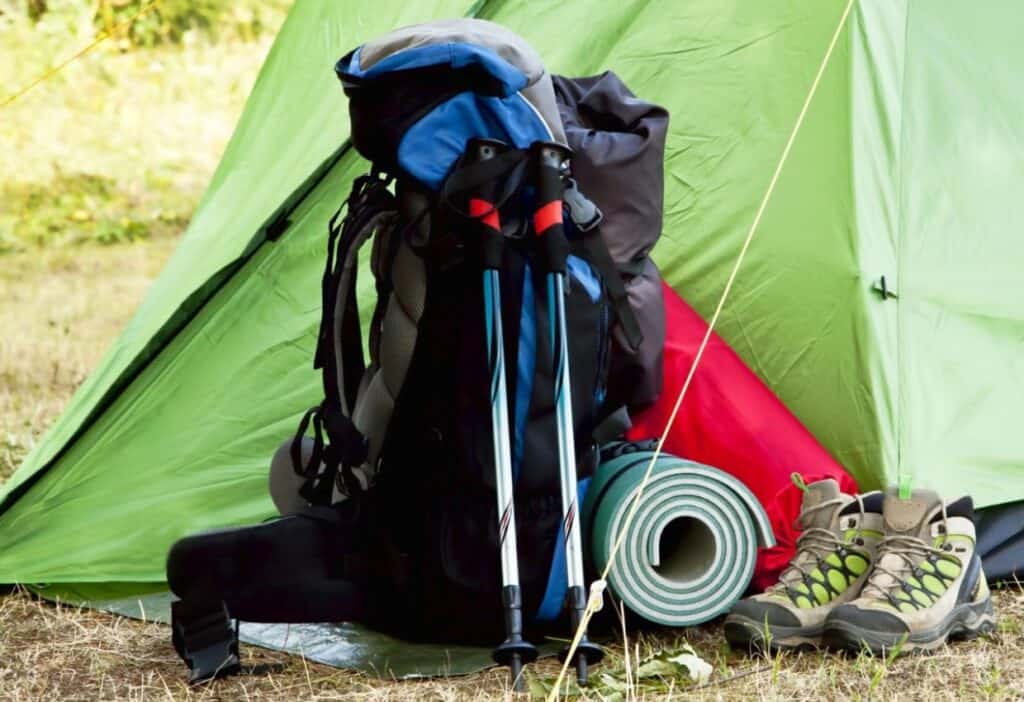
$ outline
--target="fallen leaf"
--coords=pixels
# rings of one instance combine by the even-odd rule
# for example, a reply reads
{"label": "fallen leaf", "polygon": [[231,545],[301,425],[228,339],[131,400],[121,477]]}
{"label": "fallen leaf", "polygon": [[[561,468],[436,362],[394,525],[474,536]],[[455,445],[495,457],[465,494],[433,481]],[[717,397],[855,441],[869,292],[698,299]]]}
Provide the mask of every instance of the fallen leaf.
{"label": "fallen leaf", "polygon": [[643,662],[636,670],[636,677],[640,679],[654,677],[674,677],[677,671],[674,665],[668,660],[657,658]]}
{"label": "fallen leaf", "polygon": [[666,659],[670,662],[676,665],[687,669],[691,680],[698,684],[702,684],[708,681],[713,671],[712,665],[694,653],[693,654],[692,650],[688,653],[683,653]]}

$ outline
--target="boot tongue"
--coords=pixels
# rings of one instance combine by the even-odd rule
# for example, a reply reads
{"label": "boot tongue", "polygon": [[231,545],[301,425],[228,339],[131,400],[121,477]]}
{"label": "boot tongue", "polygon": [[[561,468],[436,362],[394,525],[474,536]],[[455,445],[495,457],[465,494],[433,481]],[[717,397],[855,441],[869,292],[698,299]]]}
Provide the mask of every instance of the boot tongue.
{"label": "boot tongue", "polygon": [[[826,479],[805,485],[794,478],[794,482],[804,491],[802,502],[801,513],[797,523],[803,531],[815,527],[830,530],[834,528],[839,511],[855,498],[842,494],[837,482],[833,479]],[[817,553],[821,549],[805,550],[798,552],[788,568],[780,575],[780,583],[791,585],[802,581],[803,577],[800,568],[807,569],[812,568],[819,558],[825,557],[825,553]],[[815,508],[824,503],[839,498],[843,498],[831,507]]]}
{"label": "boot tongue", "polygon": [[808,511],[825,502],[839,498],[842,494],[836,479],[825,479],[807,485],[803,497],[800,520],[801,527],[805,529],[815,527],[830,529],[837,513],[845,504],[837,504],[834,509],[824,509]]}
{"label": "boot tongue", "polygon": [[899,498],[898,489],[894,487],[886,490],[883,506],[883,517],[885,526],[889,535],[905,535],[920,536],[923,529],[927,528],[927,519],[935,510],[941,507],[942,501],[938,494],[931,490],[919,489],[913,490],[909,499],[903,500]]}
{"label": "boot tongue", "polygon": [[[931,517],[942,504],[942,500],[933,490],[915,489],[907,500],[900,499],[898,488],[893,487],[886,490],[883,502],[883,520],[887,537],[898,536],[910,536],[929,541],[929,522]],[[877,599],[885,599],[885,592],[897,586],[910,567],[904,557],[896,553],[884,553],[877,562],[876,572],[870,577],[868,586],[862,591],[862,596]]]}

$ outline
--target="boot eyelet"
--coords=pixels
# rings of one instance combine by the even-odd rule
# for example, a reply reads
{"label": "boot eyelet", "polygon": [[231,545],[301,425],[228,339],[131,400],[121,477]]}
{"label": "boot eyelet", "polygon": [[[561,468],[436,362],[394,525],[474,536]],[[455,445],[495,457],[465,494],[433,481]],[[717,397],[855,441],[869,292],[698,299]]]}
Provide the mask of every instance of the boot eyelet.
{"label": "boot eyelet", "polygon": [[942,546],[942,550],[943,550],[948,552],[953,550],[953,546],[951,543],[947,543]]}
{"label": "boot eyelet", "polygon": [[854,541],[854,543],[861,546],[865,545],[865,542],[863,538],[857,537]]}

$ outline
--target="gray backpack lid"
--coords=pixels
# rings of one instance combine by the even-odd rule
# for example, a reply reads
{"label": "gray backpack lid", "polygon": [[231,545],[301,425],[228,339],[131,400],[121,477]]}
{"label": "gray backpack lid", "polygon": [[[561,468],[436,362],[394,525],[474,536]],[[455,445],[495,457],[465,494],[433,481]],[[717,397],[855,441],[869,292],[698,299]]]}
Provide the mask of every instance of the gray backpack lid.
{"label": "gray backpack lid", "polygon": [[499,57],[526,75],[526,87],[518,90],[536,110],[547,125],[555,141],[566,143],[553,91],[551,80],[538,54],[523,38],[499,24],[479,19],[452,19],[429,22],[400,28],[364,45],[359,51],[360,67],[366,72],[385,59],[408,50],[434,45],[452,45],[475,46],[490,50]]}
{"label": "gray backpack lid", "polygon": [[440,188],[471,138],[495,138],[522,150],[539,140],[566,143],[550,78],[534,50],[521,38],[498,25],[481,20],[447,20],[402,28],[349,52],[335,66],[348,99],[352,143],[360,154],[388,173],[409,175],[432,192]]}

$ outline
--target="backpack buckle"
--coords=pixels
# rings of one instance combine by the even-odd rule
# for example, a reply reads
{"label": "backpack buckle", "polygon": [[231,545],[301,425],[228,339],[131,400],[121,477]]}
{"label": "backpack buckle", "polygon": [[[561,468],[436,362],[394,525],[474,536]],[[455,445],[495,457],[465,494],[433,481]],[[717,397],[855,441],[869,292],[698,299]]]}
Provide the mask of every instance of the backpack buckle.
{"label": "backpack buckle", "polygon": [[172,640],[176,650],[189,668],[188,684],[196,684],[238,672],[240,668],[237,628],[233,627],[225,604],[221,601],[214,605],[177,601],[171,603]]}
{"label": "backpack buckle", "polygon": [[579,191],[576,181],[572,178],[568,178],[564,189],[563,200],[569,208],[570,217],[579,232],[587,232],[597,227],[603,219],[603,214],[599,208]]}

